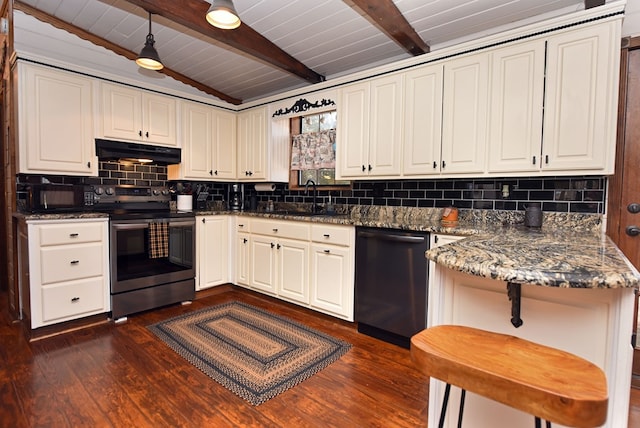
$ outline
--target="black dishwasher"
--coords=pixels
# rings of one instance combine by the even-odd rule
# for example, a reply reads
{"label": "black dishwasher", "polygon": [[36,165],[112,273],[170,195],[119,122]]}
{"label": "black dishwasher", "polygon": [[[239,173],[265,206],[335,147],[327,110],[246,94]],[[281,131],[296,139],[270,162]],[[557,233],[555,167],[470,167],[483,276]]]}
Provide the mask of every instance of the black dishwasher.
{"label": "black dishwasher", "polygon": [[356,233],[356,259],[355,280],[356,284],[355,319],[358,323],[358,331],[367,335],[408,348],[410,344],[410,337],[426,327],[428,263],[424,253],[429,248],[429,234],[425,232],[413,232],[389,229],[358,227]]}

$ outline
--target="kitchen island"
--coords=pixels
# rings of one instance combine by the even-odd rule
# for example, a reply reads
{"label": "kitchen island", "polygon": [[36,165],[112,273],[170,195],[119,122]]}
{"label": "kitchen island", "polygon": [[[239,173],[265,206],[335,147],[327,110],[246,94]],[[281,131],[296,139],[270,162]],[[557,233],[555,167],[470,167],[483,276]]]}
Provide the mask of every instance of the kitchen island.
{"label": "kitchen island", "polygon": [[[430,279],[428,325],[453,324],[464,325],[516,336],[574,353],[598,365],[607,375],[609,397],[607,427],[626,427],[633,351],[631,340],[633,321],[634,289],[638,283],[639,274],[612,242],[596,228],[589,230],[553,227],[536,229],[510,225],[478,230],[476,234],[456,242],[426,251],[426,257],[435,263]],[[473,421],[473,427],[528,427],[533,424],[531,416],[473,394],[467,394],[464,420]],[[429,399],[429,426],[436,426],[444,388],[442,382],[431,379]],[[449,412],[448,426],[455,426],[456,412]],[[455,393],[452,400],[457,401],[459,396]]]}

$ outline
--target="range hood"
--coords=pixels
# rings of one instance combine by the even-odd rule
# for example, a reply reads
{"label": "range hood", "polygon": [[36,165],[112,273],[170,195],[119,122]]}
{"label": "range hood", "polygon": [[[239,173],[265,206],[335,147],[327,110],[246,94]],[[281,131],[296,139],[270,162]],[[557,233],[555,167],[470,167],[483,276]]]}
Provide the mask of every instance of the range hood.
{"label": "range hood", "polygon": [[99,139],[95,139],[96,147],[96,154],[99,160],[119,160],[135,162],[147,162],[159,165],[178,164],[181,162],[181,149],[144,144],[109,140]]}

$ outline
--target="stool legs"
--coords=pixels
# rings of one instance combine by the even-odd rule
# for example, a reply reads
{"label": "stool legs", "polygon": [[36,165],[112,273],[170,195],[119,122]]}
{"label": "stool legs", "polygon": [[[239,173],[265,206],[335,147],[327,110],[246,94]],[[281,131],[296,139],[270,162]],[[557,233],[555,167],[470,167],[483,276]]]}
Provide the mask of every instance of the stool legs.
{"label": "stool legs", "polygon": [[[446,383],[445,390],[439,423],[438,427],[443,428],[445,420],[449,397],[451,388],[451,384]],[[462,389],[461,392],[461,397],[460,401],[458,419],[458,423],[457,427],[460,428],[462,427],[462,422],[466,390]]]}
{"label": "stool legs", "polygon": [[[445,389],[441,411],[438,428],[444,428],[444,425],[451,387],[451,384],[447,383]],[[459,408],[458,421],[457,428],[462,428],[462,421],[465,401],[466,393],[466,389],[461,389],[461,395]],[[535,428],[541,428],[541,420],[539,417],[535,417]],[[545,421],[546,428],[551,428],[551,422]]]}

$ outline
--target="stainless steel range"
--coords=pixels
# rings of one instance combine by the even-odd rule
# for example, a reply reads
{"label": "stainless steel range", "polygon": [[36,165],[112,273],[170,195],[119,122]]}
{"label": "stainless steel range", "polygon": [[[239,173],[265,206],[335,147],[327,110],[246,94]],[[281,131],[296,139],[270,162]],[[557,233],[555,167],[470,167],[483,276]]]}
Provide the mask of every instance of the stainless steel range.
{"label": "stainless steel range", "polygon": [[195,218],[193,213],[169,211],[170,195],[168,189],[156,187],[122,186],[102,187],[96,186],[94,210],[110,213],[111,306],[113,319],[119,321],[125,320],[127,315],[179,302],[190,301],[195,297],[195,268],[194,264],[195,242]]}

